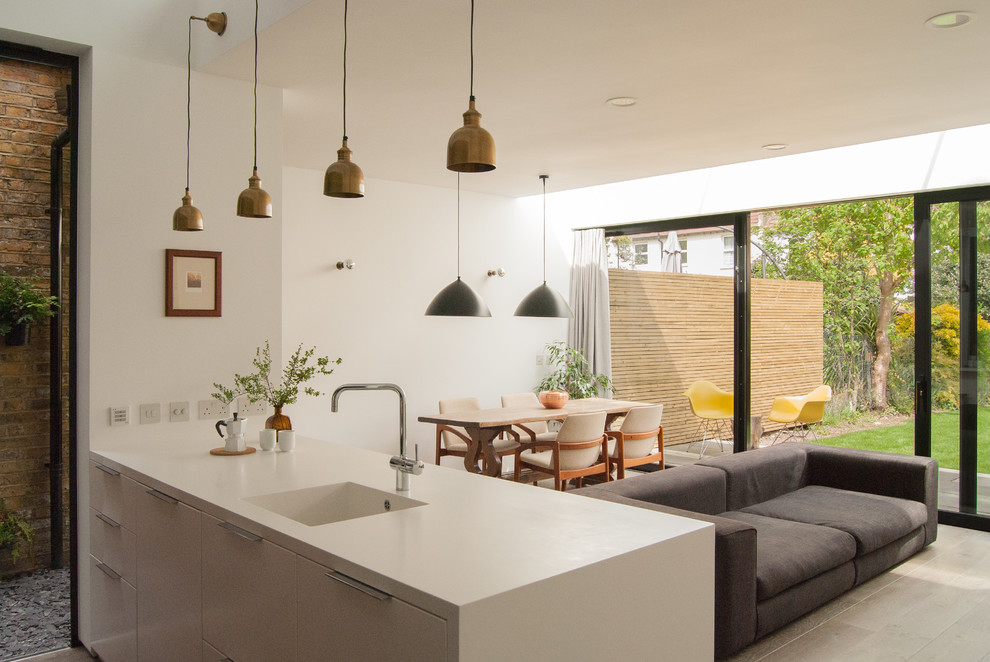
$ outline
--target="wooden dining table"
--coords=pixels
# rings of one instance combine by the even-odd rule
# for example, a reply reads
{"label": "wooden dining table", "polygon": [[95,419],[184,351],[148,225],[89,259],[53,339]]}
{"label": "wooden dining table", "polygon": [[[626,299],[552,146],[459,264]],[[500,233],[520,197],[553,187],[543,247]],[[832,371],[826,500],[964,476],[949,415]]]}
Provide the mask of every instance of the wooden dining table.
{"label": "wooden dining table", "polygon": [[497,408],[420,416],[417,420],[424,423],[449,425],[464,428],[471,440],[464,459],[464,464],[467,471],[496,477],[501,475],[502,461],[494,449],[493,441],[499,434],[509,431],[513,425],[524,425],[529,422],[557,420],[564,419],[571,414],[605,411],[606,415],[605,429],[609,429],[615,419],[626,414],[632,407],[653,406],[649,403],[600,398],[570,399],[563,408],[555,409],[540,407],[510,408]]}

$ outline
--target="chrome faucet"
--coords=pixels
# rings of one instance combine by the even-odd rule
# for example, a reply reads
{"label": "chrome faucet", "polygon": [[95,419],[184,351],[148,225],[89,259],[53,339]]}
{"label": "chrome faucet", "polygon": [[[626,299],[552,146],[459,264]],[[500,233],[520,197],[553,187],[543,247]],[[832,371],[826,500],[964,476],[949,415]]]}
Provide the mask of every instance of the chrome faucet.
{"label": "chrome faucet", "polygon": [[399,421],[400,453],[390,459],[389,466],[396,470],[396,491],[410,491],[410,475],[420,475],[426,465],[418,459],[418,443],[415,447],[415,458],[406,457],[406,408],[404,391],[397,385],[389,383],[354,383],[342,385],[334,390],[331,399],[331,412],[338,412],[338,403],[340,394],[345,391],[358,390],[356,391],[388,390],[397,394],[399,398]]}

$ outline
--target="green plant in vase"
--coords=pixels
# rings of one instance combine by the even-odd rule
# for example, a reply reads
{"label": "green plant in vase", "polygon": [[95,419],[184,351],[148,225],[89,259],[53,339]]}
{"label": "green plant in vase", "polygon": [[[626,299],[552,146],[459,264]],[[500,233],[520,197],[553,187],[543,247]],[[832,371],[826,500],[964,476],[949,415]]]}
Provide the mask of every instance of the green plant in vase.
{"label": "green plant in vase", "polygon": [[30,325],[53,316],[58,305],[56,297],[41,294],[26,278],[19,278],[4,272],[0,272],[0,333],[8,346],[24,345],[28,342]]}
{"label": "green plant in vase", "polygon": [[332,367],[341,363],[341,358],[333,360],[327,357],[315,356],[315,363],[310,363],[316,352],[315,346],[304,351],[301,343],[290,357],[282,373],[281,381],[273,383],[271,358],[269,343],[267,339],[263,348],[258,347],[252,363],[256,371],[245,376],[234,374],[234,388],[229,388],[217,383],[212,384],[218,390],[212,396],[219,401],[229,403],[240,394],[246,394],[251,402],[264,401],[274,408],[274,414],[266,420],[266,429],[287,430],[291,429],[291,422],[288,416],[282,414],[282,407],[296,403],[301,387],[305,394],[318,397],[323,394],[312,387],[303,385],[318,375],[329,375],[333,373]]}
{"label": "green plant in vase", "polygon": [[11,559],[16,562],[22,554],[25,545],[29,554],[33,554],[34,531],[29,522],[13,512],[8,512],[4,500],[0,497],[0,549],[11,549]]}
{"label": "green plant in vase", "polygon": [[[564,341],[547,344],[548,364],[555,369],[544,377],[537,388],[540,393],[551,392],[566,393],[569,398],[588,398],[603,395],[612,389],[612,382],[608,376],[594,372],[581,352],[568,346]],[[559,407],[566,403],[565,397]],[[541,401],[547,399],[541,396]],[[545,406],[552,406],[544,402]]]}

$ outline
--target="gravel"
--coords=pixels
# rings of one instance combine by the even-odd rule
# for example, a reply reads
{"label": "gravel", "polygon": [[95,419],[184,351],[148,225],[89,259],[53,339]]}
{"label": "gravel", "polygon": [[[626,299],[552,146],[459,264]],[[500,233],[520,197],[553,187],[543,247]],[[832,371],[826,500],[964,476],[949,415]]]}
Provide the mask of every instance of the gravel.
{"label": "gravel", "polygon": [[69,569],[37,571],[30,575],[0,581],[0,662],[66,647],[70,645]]}

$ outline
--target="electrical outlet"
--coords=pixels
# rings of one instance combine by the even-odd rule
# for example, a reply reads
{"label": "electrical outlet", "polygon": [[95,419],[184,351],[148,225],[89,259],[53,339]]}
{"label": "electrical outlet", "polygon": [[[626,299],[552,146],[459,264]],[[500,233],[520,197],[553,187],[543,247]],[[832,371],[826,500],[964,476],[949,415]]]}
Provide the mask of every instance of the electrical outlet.
{"label": "electrical outlet", "polygon": [[139,422],[142,424],[159,423],[161,420],[161,408],[159,403],[154,403],[152,404],[143,404],[139,406]]}
{"label": "electrical outlet", "polygon": [[127,406],[109,407],[109,424],[112,426],[121,426],[129,424],[129,407]]}
{"label": "electrical outlet", "polygon": [[540,366],[544,365],[544,357],[542,354],[536,356],[536,366]]}
{"label": "electrical outlet", "polygon": [[243,396],[238,400],[237,411],[240,417],[245,418],[249,416],[267,415],[268,411],[268,406],[266,402],[261,400],[252,403],[248,397]]}
{"label": "electrical outlet", "polygon": [[180,422],[189,420],[189,401],[183,402],[171,402],[169,405],[169,418],[170,422]]}
{"label": "electrical outlet", "polygon": [[202,400],[198,401],[198,419],[220,419],[228,417],[230,413],[230,408],[228,404],[224,404],[214,399]]}

